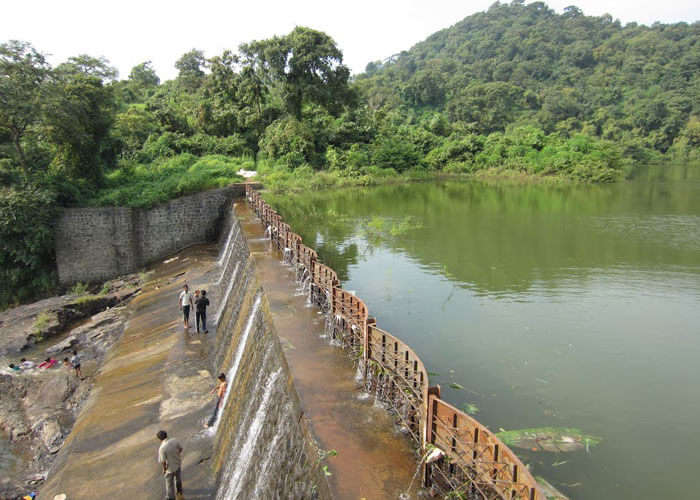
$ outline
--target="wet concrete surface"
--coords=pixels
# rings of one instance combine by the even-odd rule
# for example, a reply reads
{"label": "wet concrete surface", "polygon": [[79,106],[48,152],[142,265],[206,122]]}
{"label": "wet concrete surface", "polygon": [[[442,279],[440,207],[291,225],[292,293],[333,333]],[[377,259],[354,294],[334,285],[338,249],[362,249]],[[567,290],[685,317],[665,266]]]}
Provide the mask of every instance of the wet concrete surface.
{"label": "wet concrete surface", "polygon": [[70,500],[105,498],[156,499],[165,497],[161,469],[156,459],[159,442],[154,435],[162,428],[183,444],[183,480],[186,496],[189,500],[214,498],[215,487],[211,472],[211,441],[203,431],[203,425],[214,403],[208,392],[213,385],[208,360],[209,344],[215,333],[212,328],[208,336],[184,332],[177,300],[182,285],[187,281],[192,289],[201,284],[211,282],[217,258],[216,245],[201,245],[180,252],[175,260],[155,266],[153,274],[148,277],[142,293],[129,304],[130,316],[124,334],[110,353],[96,377],[91,395],[58,457],[47,482],[40,490],[41,498],[50,498],[64,492]]}
{"label": "wet concrete surface", "polygon": [[[293,269],[281,263],[282,257],[279,251],[272,251],[269,241],[264,240],[264,229],[245,203],[236,203],[236,210],[256,264],[258,274],[268,299],[274,323],[283,344],[285,353],[304,412],[314,435],[323,449],[337,451],[337,456],[328,458],[329,481],[334,497],[341,499],[395,499],[407,489],[417,466],[415,455],[407,437],[398,432],[390,415],[359,389],[355,379],[355,366],[342,349],[330,345],[324,334],[324,319],[317,308],[307,306],[307,298],[297,293]],[[410,495],[415,498],[415,490]]]}

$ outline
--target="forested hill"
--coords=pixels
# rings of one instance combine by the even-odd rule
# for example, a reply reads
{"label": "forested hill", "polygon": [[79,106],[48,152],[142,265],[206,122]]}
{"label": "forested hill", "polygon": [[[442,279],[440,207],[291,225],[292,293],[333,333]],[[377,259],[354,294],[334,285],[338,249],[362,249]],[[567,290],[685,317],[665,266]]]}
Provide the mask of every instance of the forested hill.
{"label": "forested hill", "polygon": [[579,132],[623,143],[628,153],[644,156],[644,147],[664,153],[676,142],[676,147],[697,145],[700,132],[700,23],[667,25],[656,23],[650,27],[632,23],[624,26],[609,16],[591,17],[572,5],[559,15],[540,1],[526,5],[520,0],[515,0],[509,4],[495,2],[486,12],[474,14],[451,27],[435,33],[409,50],[382,62],[368,63],[365,73],[356,78],[372,107],[405,107],[422,112],[433,110],[444,112],[451,123],[463,122],[469,131],[482,134],[505,130],[517,124],[532,124],[548,133],[557,132],[569,135]]}

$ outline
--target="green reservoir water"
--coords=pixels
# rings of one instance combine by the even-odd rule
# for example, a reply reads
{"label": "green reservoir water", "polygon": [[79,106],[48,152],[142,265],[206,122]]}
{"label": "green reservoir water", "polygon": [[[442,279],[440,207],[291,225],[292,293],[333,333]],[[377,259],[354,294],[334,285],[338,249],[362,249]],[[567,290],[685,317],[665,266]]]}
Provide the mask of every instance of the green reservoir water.
{"label": "green reservoir water", "polygon": [[[430,382],[442,385],[444,398],[458,406],[476,404],[478,419],[492,430],[550,426],[579,428],[604,440],[587,452],[557,453],[516,450],[523,460],[567,495],[577,499],[698,499],[696,480],[700,451],[700,167],[675,167],[646,169],[631,181],[605,186],[495,186],[465,182],[436,182],[285,197],[266,196],[310,247],[316,248],[323,260],[337,270],[345,288],[364,299],[380,327],[408,341],[433,373]],[[452,381],[463,385],[464,391],[449,387]]]}

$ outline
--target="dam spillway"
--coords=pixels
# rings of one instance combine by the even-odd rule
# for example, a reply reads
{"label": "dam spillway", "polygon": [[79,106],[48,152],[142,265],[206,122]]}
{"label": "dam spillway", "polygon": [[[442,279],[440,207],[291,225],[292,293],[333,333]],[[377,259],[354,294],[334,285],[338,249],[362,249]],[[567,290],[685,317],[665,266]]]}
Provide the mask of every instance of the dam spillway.
{"label": "dam spillway", "polygon": [[329,482],[334,497],[339,499],[378,498],[398,498],[408,488],[417,465],[416,456],[409,442],[382,406],[361,389],[355,378],[356,366],[343,352],[333,345],[326,334],[325,319],[319,308],[310,306],[307,294],[297,289],[294,267],[284,263],[284,253],[275,248],[265,236],[265,229],[255,215],[245,203],[237,203],[235,210],[250,249],[255,258],[257,271],[270,305],[271,315],[285,350],[285,356],[310,427],[321,448],[335,450],[338,456],[328,460]]}

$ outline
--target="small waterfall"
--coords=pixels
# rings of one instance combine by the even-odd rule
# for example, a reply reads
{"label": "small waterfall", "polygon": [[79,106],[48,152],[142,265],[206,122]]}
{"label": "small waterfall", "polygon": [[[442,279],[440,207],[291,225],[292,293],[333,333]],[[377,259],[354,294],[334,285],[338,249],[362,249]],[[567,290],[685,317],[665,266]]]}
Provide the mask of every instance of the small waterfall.
{"label": "small waterfall", "polygon": [[241,486],[243,477],[249,470],[254,449],[264,424],[268,410],[275,383],[278,379],[283,369],[279,368],[266,379],[263,396],[252,423],[247,430],[247,435],[236,460],[232,460],[228,462],[222,483],[224,487],[217,496],[217,500],[234,500],[238,498],[241,492]]}
{"label": "small waterfall", "polygon": [[[231,259],[236,243],[236,239],[240,231],[240,225],[234,223],[231,228],[232,230],[229,234],[229,238],[224,248],[223,253],[217,262],[217,266],[222,268],[221,273],[216,283],[216,287],[220,287],[227,274],[227,270],[229,269]],[[235,234],[233,233],[234,226],[236,227]]]}
{"label": "small waterfall", "polygon": [[215,422],[211,429],[211,433],[215,436],[219,427],[222,415],[225,411],[226,407],[231,391],[232,386],[236,376],[247,342],[249,336],[254,324],[262,299],[262,295],[258,294],[256,297],[253,305],[245,328],[237,347],[235,357],[227,376],[227,386],[219,413]]}
{"label": "small waterfall", "polygon": [[226,308],[230,295],[235,284],[239,269],[240,265],[240,261],[236,262],[234,270],[232,275],[229,281],[226,292],[221,299],[214,322],[214,324],[218,324]]}
{"label": "small waterfall", "polygon": [[286,265],[291,265],[293,262],[293,256],[292,249],[287,247],[285,247],[283,253],[283,259],[282,263]]}
{"label": "small waterfall", "polygon": [[231,242],[234,237],[234,228],[236,227],[240,229],[239,225],[235,223],[231,225],[225,245],[222,248],[217,264],[219,267],[223,264],[227,256],[230,251],[231,246]]}
{"label": "small waterfall", "polygon": [[291,406],[287,404],[282,409],[278,425],[273,439],[271,443],[267,445],[267,452],[258,470],[258,474],[256,478],[253,498],[266,498],[266,494],[265,487],[272,483],[271,476],[274,472],[272,465],[274,460],[279,458],[279,444],[282,439],[289,437],[289,429],[293,418]]}

